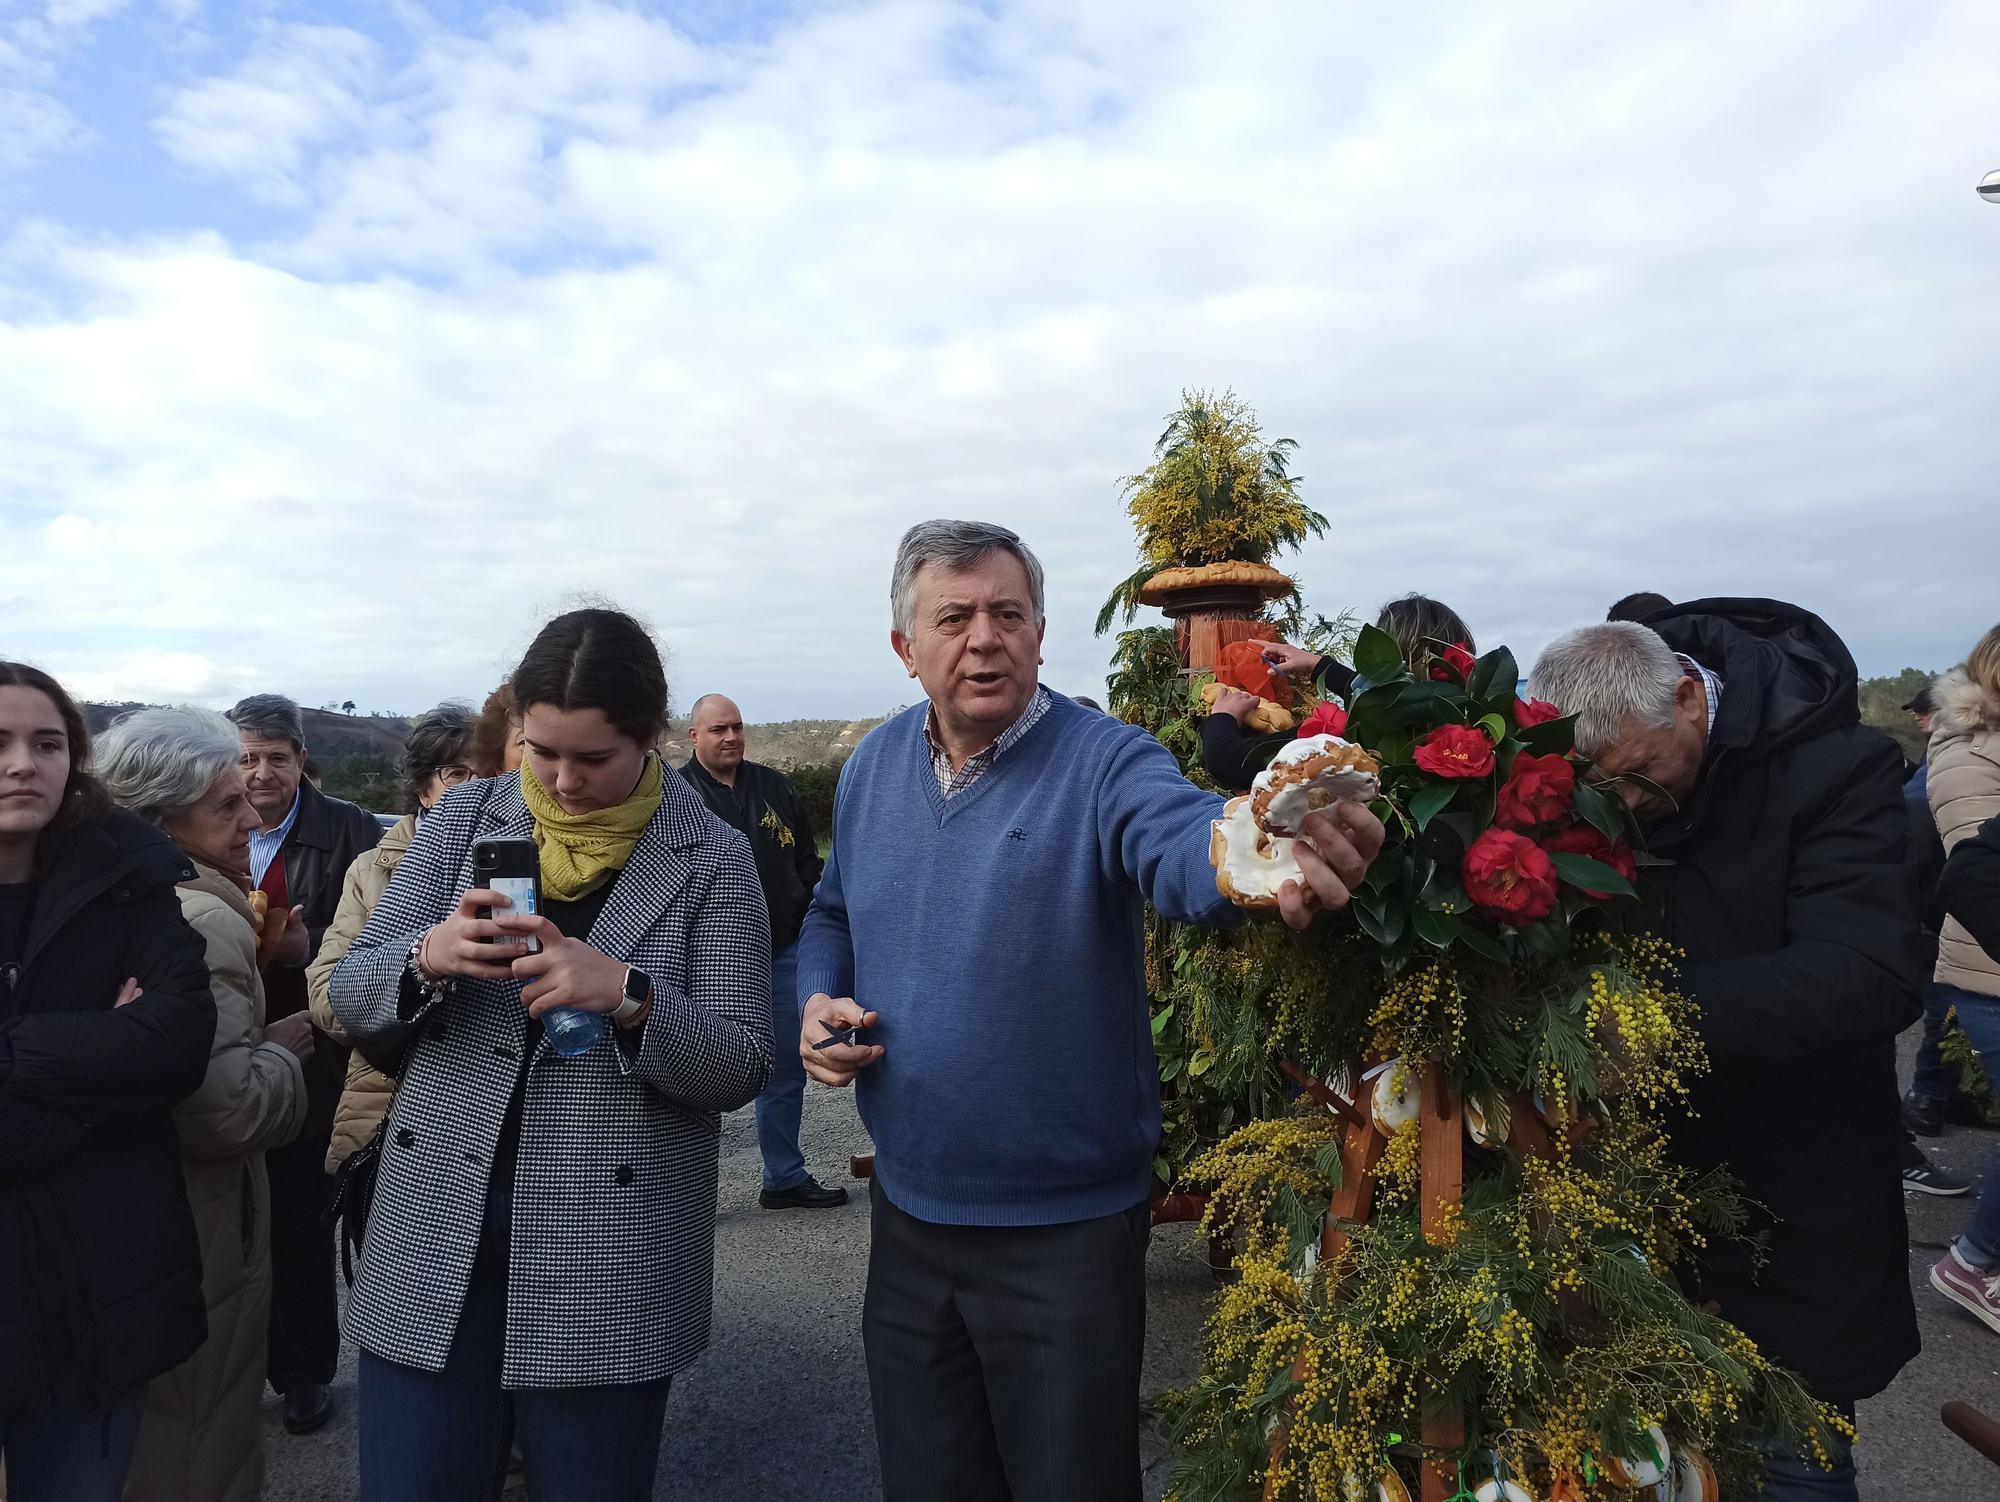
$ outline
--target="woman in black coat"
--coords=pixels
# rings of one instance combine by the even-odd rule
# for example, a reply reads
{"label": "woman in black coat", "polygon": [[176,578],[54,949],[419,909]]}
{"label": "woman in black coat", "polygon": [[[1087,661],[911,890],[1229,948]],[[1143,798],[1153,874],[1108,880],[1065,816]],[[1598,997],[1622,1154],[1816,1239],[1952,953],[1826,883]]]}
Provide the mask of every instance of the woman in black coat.
{"label": "woman in black coat", "polygon": [[85,770],[90,742],[77,708],[53,678],[21,664],[0,662],[0,1445],[11,1502],[119,1498],[135,1441],[147,1382],[189,1357],[206,1336],[200,1258],[169,1112],[203,1080],[216,1023],[201,942],[182,919],[176,884],[194,873],[176,847],[142,819],[113,809]]}

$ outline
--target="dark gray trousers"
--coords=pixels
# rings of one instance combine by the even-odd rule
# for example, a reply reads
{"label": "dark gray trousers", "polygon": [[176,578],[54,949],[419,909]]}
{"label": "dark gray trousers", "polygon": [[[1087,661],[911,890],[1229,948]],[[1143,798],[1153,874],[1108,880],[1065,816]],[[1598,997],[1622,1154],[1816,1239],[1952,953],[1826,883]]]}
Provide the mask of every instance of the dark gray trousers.
{"label": "dark gray trousers", "polygon": [[1151,1217],[1145,1202],[1111,1216],[1063,1225],[995,1228],[932,1224],[898,1210],[873,1180],[870,1261],[864,1317],[864,1338],[886,1502],[1136,1502],[1140,1495],[1139,1390],[1145,1323],[1145,1257]]}

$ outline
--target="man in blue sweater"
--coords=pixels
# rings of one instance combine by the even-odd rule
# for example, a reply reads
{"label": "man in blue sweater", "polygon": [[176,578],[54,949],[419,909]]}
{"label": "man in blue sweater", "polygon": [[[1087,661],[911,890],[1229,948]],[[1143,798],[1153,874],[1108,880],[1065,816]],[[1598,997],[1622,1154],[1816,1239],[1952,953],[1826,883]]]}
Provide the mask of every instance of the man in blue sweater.
{"label": "man in blue sweater", "polygon": [[[892,644],[929,699],[871,733],[842,772],[834,814],[834,846],[800,941],[801,1054],[811,1075],[836,1087],[859,1079],[859,1108],[877,1147],[864,1336],[887,1502],[1136,1498],[1150,1168],[1161,1121],[1143,968],[1142,903],[1180,921],[1227,923],[1240,916],[1218,893],[1206,849],[1222,800],[1189,784],[1164,746],[1134,727],[1083,708],[1037,683],[1044,620],[1042,567],[1012,531],[992,525],[934,520],[911,529],[900,545],[892,583]],[[1285,921],[1303,928],[1319,908],[1342,906],[1382,843],[1382,827],[1364,807],[1346,803],[1308,820],[1299,860],[1308,882],[1282,894]],[[829,1037],[857,1026],[865,1038],[827,1045]]]}

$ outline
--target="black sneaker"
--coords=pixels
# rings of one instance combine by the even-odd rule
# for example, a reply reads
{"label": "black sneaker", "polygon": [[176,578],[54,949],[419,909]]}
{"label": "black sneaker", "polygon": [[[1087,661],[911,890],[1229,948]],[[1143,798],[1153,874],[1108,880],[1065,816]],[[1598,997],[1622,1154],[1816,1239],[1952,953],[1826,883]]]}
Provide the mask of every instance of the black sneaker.
{"label": "black sneaker", "polygon": [[761,1207],[769,1210],[792,1209],[827,1209],[846,1204],[849,1196],[845,1187],[828,1187],[809,1176],[799,1184],[783,1190],[761,1190],[759,1200]]}
{"label": "black sneaker", "polygon": [[1910,1144],[1902,1176],[1905,1190],[1943,1197],[1954,1197],[1966,1195],[1972,1188],[1971,1181],[1959,1178],[1927,1158],[1914,1144]]}
{"label": "black sneaker", "polygon": [[1903,1123],[1910,1131],[1926,1137],[1938,1137],[1944,1133],[1944,1104],[1908,1091],[1903,1097],[1901,1105]]}

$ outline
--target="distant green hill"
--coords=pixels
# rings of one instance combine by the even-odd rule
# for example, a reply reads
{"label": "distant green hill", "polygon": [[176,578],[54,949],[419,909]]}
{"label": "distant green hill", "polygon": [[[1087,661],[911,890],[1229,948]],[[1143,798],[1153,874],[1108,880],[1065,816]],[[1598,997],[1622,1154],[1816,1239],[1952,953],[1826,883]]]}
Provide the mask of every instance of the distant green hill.
{"label": "distant green hill", "polygon": [[[400,812],[405,804],[400,769],[402,746],[411,722],[407,716],[353,715],[321,709],[302,709],[307,746],[321,785],[330,795],[349,799],[378,812]],[[747,753],[751,759],[787,770],[842,762],[870,729],[883,722],[881,717],[861,720],[802,720],[746,726]],[[121,715],[148,706],[130,703],[87,703],[81,706],[92,734],[99,734]],[[684,765],[690,754],[683,723],[676,723],[663,746],[663,753],[673,765]]]}

